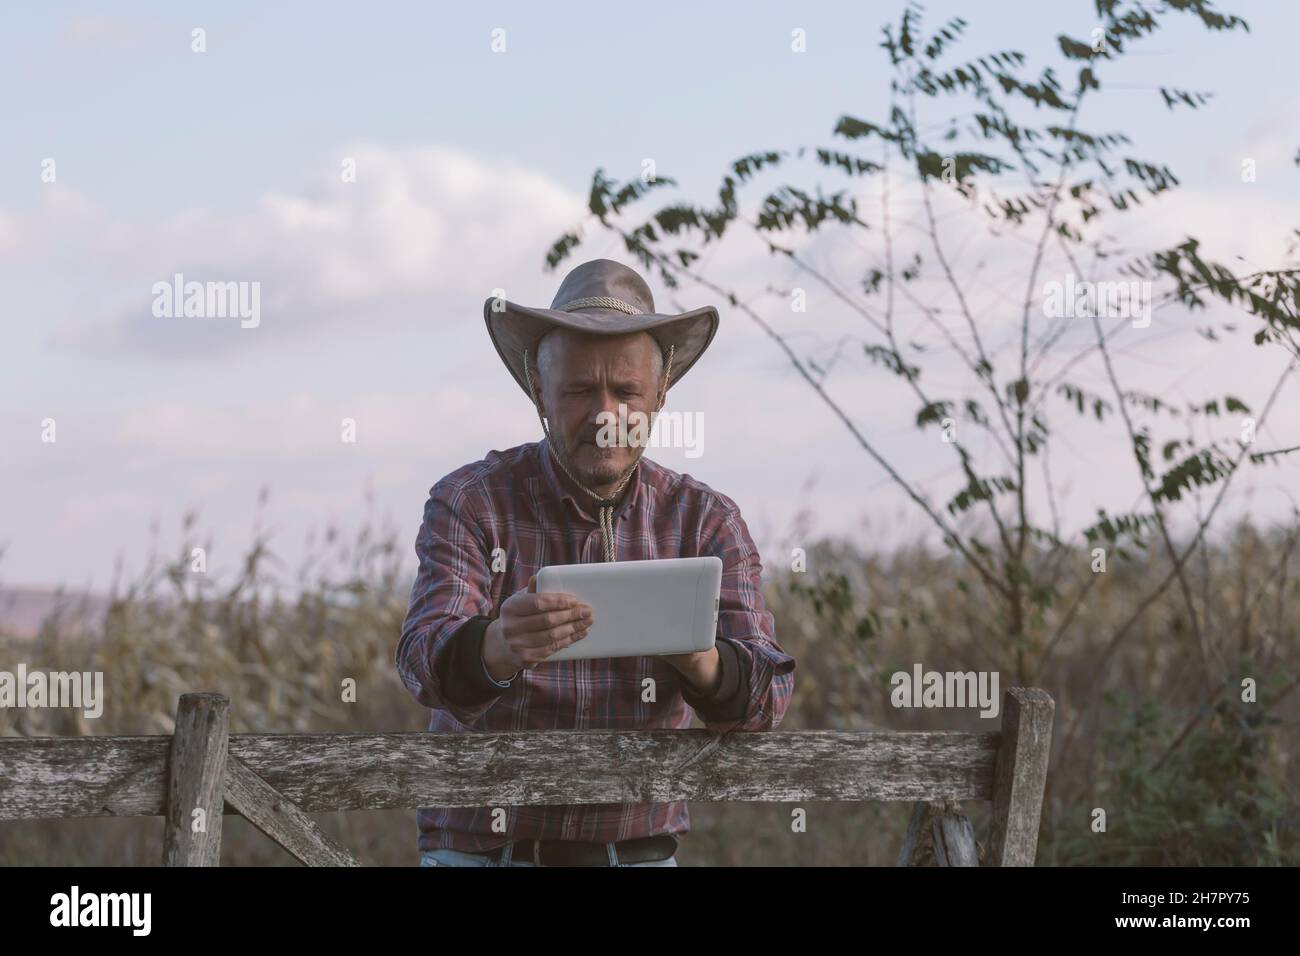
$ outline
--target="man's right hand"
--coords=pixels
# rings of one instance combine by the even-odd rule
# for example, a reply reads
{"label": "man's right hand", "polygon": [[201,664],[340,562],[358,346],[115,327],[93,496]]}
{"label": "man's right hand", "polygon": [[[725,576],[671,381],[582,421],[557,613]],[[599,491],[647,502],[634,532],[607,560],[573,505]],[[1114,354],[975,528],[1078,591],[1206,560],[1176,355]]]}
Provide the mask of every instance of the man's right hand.
{"label": "man's right hand", "polygon": [[503,603],[499,617],[487,627],[483,641],[483,658],[489,673],[498,681],[508,680],[522,669],[532,669],[555,653],[586,636],[593,622],[592,608],[571,594],[557,592],[537,594],[536,577],[532,575],[526,588],[515,593]]}

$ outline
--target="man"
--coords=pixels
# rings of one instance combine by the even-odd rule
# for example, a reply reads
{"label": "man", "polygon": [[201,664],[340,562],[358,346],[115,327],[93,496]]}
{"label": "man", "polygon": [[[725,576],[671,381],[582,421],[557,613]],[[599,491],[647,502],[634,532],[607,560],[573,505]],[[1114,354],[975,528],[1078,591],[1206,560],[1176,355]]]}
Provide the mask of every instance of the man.
{"label": "man", "polygon": [[[549,310],[489,298],[484,308],[489,336],[516,381],[535,404],[545,437],[459,468],[433,485],[416,542],[419,567],[396,657],[399,674],[417,701],[432,709],[430,731],[501,731],[575,729],[685,729],[693,710],[712,732],[768,730],[780,724],[792,694],[794,661],[775,641],[773,618],[763,605],[760,558],[735,502],[699,481],[643,458],[644,440],[633,447],[609,442],[611,416],[658,413],[669,388],[697,361],[716,333],[719,315],[711,305],[677,315],[656,313],[649,286],[634,270],[604,258],[577,266],[564,280]],[[675,865],[676,835],[690,830],[685,802],[422,809],[418,813],[420,865]],[[724,566],[715,646],[704,652],[654,657],[549,661],[552,654],[585,636],[592,623],[591,608],[570,595],[536,593],[535,573],[546,565],[716,555]],[[643,679],[653,678],[654,701],[643,701]]]}

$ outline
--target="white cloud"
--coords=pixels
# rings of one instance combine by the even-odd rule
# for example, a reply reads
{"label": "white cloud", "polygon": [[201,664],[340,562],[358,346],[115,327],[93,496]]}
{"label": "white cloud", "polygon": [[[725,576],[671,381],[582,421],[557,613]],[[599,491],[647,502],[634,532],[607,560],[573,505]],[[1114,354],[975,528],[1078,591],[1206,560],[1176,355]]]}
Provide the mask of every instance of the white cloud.
{"label": "white cloud", "polygon": [[[53,190],[41,208],[0,221],[0,243],[9,245],[11,264],[41,262],[84,280],[103,268],[106,306],[101,311],[59,324],[52,335],[53,344],[75,350],[179,354],[200,357],[246,346],[249,333],[284,344],[345,320],[388,325],[439,317],[438,303],[476,297],[481,300],[510,279],[538,273],[543,247],[582,215],[582,198],[537,173],[511,162],[480,159],[455,149],[439,146],[394,150],[361,143],[340,151],[330,173],[296,194],[267,194],[252,208],[233,211],[181,210],[161,222],[121,219],[69,189]],[[238,330],[238,323],[156,318],[151,313],[153,283],[170,280],[178,272],[188,280],[260,282],[262,322],[257,330]],[[342,181],[342,158],[356,160],[356,182]],[[23,235],[21,247],[8,236]]]}

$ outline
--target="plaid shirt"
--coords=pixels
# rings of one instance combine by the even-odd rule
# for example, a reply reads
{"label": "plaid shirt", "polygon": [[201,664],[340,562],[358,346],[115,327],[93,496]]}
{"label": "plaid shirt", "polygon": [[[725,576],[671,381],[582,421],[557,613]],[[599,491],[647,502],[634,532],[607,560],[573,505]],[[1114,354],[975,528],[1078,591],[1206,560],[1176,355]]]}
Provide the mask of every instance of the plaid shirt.
{"label": "plaid shirt", "polygon": [[[763,606],[760,557],[735,502],[698,481],[642,458],[613,515],[616,560],[628,560],[717,555],[723,563],[717,638],[724,684],[713,696],[697,693],[674,668],[655,656],[545,662],[502,685],[487,675],[480,656],[481,633],[509,596],[526,587],[530,577],[546,565],[599,562],[604,556],[599,524],[560,483],[545,440],[498,452],[452,472],[432,487],[416,542],[419,567],[396,656],[399,675],[416,700],[432,710],[429,730],[446,732],[578,729],[685,729],[691,724],[692,708],[713,732],[769,730],[779,725],[792,695],[794,660],[775,642],[773,617]],[[686,803],[524,806],[506,807],[506,833],[492,832],[492,808],[423,808],[417,813],[420,851],[446,847],[472,852],[527,838],[606,842],[690,830]],[[655,679],[657,702],[642,702],[642,679]],[[493,552],[502,548],[504,569],[493,574]]]}

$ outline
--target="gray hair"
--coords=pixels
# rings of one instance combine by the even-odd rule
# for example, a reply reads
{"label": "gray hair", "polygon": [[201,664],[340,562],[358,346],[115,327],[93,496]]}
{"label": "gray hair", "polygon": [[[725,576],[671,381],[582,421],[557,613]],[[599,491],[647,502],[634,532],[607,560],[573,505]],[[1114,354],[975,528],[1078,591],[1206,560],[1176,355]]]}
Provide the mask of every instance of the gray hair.
{"label": "gray hair", "polygon": [[[554,334],[561,329],[553,328],[544,334],[537,344],[536,349],[536,367],[540,375],[544,378],[549,374],[548,370],[552,367],[559,342],[559,337]],[[653,379],[657,382],[663,373],[665,364],[665,356],[662,348],[652,335],[651,337],[657,347],[653,350],[655,355]]]}

